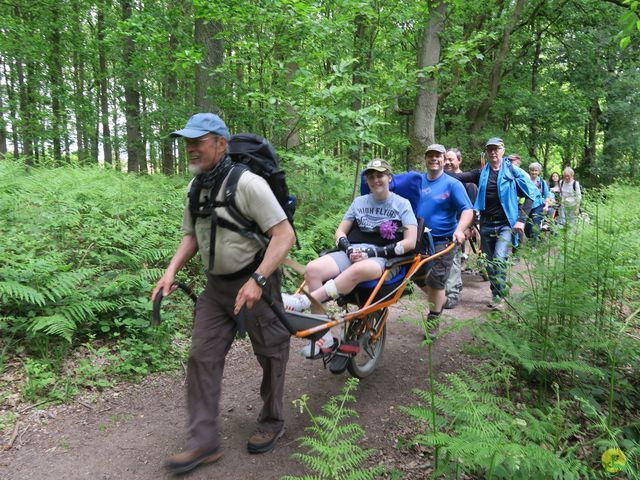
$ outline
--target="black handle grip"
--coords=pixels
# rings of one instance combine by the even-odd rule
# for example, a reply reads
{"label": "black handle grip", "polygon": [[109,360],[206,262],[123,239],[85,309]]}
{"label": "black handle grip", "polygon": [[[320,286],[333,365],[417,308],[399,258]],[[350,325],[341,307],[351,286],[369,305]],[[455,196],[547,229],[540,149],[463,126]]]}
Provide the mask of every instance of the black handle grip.
{"label": "black handle grip", "polygon": [[295,336],[298,330],[293,327],[286,316],[283,310],[279,306],[275,300],[264,291],[262,294],[262,299],[266,302],[277,317],[289,332],[290,334]]}
{"label": "black handle grip", "polygon": [[[156,295],[153,301],[152,322],[155,325],[159,325],[161,322],[161,312],[160,308],[162,300],[164,297],[163,291],[161,288]],[[175,285],[185,293],[192,299],[194,303],[197,301],[197,296],[190,287],[183,283],[176,283]]]}

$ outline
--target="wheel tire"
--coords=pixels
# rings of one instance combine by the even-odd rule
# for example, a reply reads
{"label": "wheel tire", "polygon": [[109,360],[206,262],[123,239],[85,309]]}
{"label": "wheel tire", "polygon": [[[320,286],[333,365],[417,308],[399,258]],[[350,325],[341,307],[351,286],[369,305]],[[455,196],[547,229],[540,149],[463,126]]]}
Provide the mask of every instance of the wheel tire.
{"label": "wheel tire", "polygon": [[[356,340],[360,348],[360,352],[356,355],[348,360],[347,368],[351,375],[357,378],[362,379],[367,377],[373,373],[379,362],[383,353],[386,336],[386,324],[385,320],[388,314],[388,309],[385,308],[368,315],[366,319],[374,325],[377,333],[380,323],[384,322],[381,333],[376,342],[372,344],[369,341],[371,337],[372,331],[368,330],[360,333],[356,333],[347,336],[348,340]],[[360,330],[364,321],[360,320],[354,322],[350,329],[356,331]]]}

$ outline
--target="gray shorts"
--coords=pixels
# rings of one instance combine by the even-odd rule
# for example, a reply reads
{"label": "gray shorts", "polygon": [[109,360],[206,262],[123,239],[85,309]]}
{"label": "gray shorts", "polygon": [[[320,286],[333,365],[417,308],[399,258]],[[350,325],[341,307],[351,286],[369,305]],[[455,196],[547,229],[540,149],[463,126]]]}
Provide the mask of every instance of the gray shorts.
{"label": "gray shorts", "polygon": [[[352,264],[347,254],[343,251],[329,252],[329,256],[334,260],[338,267],[341,273],[351,266]],[[375,261],[380,266],[381,274],[385,271],[386,258],[376,257],[371,257],[367,260]]]}
{"label": "gray shorts", "polygon": [[[420,287],[427,286],[436,290],[444,290],[453,262],[458,247],[455,247],[453,250],[429,262],[421,267],[416,273],[413,278],[414,282]],[[438,243],[434,245],[436,253],[445,249],[448,245],[447,243]]]}

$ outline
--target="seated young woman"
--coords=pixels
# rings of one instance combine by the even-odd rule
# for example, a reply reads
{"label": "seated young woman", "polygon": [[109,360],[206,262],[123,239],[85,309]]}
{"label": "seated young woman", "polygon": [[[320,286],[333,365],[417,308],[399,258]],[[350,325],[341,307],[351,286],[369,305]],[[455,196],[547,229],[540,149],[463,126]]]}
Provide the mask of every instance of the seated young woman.
{"label": "seated young woman", "polygon": [[[403,255],[415,249],[417,234],[417,221],[409,201],[389,190],[392,174],[391,167],[385,160],[375,159],[368,163],[363,172],[371,193],[356,198],[348,209],[335,234],[338,251],[333,252],[312,261],[307,265],[305,272],[305,282],[312,297],[321,303],[352,291],[360,282],[381,278],[387,258]],[[283,294],[283,301],[286,309],[298,311],[311,307],[312,313],[324,313],[318,305],[312,305],[307,296]],[[333,336],[329,332],[316,342],[315,353],[321,348],[330,347],[333,343]],[[311,345],[306,345],[302,352],[304,356],[310,357]]]}

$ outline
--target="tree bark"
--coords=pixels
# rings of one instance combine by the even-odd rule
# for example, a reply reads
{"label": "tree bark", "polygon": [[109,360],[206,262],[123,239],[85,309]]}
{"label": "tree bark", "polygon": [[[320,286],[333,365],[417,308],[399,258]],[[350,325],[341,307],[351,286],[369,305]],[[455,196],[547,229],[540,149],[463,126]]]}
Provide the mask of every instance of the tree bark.
{"label": "tree bark", "polygon": [[8,150],[7,136],[6,129],[6,122],[4,116],[4,105],[2,96],[2,92],[0,89],[0,160],[4,159]]}
{"label": "tree bark", "polygon": [[[427,146],[435,142],[435,121],[438,103],[438,83],[436,73],[422,73],[418,80],[418,91],[414,113],[414,118],[411,153],[408,163],[409,169],[415,169],[422,161]],[[428,67],[434,67],[439,63],[441,47],[439,36],[443,29],[445,16],[448,5],[444,1],[434,5],[429,3],[429,19],[423,33],[418,54],[417,62],[418,70],[422,71]]]}
{"label": "tree bark", "polygon": [[[142,146],[140,135],[140,93],[138,89],[138,82],[134,74],[135,68],[133,65],[132,58],[134,51],[134,41],[131,35],[125,35],[123,49],[123,59],[126,75],[124,79],[125,113],[127,137],[128,172],[132,173],[136,173],[140,172],[141,162],[144,158],[144,153]],[[131,0],[121,0],[122,14],[122,18],[124,22],[128,21],[132,14],[132,5]]]}
{"label": "tree bark", "polygon": [[2,64],[4,77],[7,81],[7,99],[9,107],[9,111],[11,120],[11,129],[13,152],[14,158],[19,158],[19,145],[17,117],[17,109],[18,101],[16,97],[16,71],[12,68],[8,74],[7,69],[7,63]]}
{"label": "tree bark", "polygon": [[509,51],[510,36],[512,32],[517,24],[524,6],[524,0],[517,0],[513,11],[503,33],[500,45],[496,54],[489,80],[489,90],[488,94],[481,102],[472,114],[471,118],[472,122],[470,129],[470,134],[477,134],[484,126],[487,120],[489,111],[496,99],[502,77],[502,67]]}
{"label": "tree bark", "polygon": [[[162,139],[162,172],[167,175],[175,174],[174,139],[167,136]],[[164,89],[164,100],[166,105],[175,105],[178,101],[177,95],[178,87],[177,77],[174,70],[171,67],[167,68]],[[168,61],[169,65],[173,65],[174,59],[173,52],[177,51],[178,45],[177,39],[174,33],[170,33],[168,45],[169,53],[169,57]],[[171,131],[171,126],[167,121],[162,123],[163,135]]]}
{"label": "tree bark", "polygon": [[[542,47],[542,32],[538,31],[536,33],[535,49],[531,73],[531,93],[534,100],[534,106],[538,104],[537,99],[539,95],[539,86],[538,75],[539,71]],[[538,161],[538,154],[537,152],[540,135],[540,129],[536,115],[534,110],[534,114],[531,119],[530,128],[531,132],[529,144],[529,155],[534,161]]]}
{"label": "tree bark", "polygon": [[53,146],[54,165],[60,165],[62,162],[62,130],[65,126],[65,121],[61,112],[62,96],[64,92],[63,81],[63,74],[61,62],[61,44],[60,21],[60,13],[58,3],[54,2],[51,5],[51,31],[49,37],[49,41],[51,48],[49,62],[49,80],[51,84],[52,131],[51,134]]}
{"label": "tree bark", "polygon": [[589,121],[587,129],[587,136],[583,159],[580,170],[582,175],[585,177],[593,176],[595,172],[596,162],[596,142],[598,119],[599,115],[601,112],[598,99],[596,97],[592,102],[589,112]]}
{"label": "tree bark", "polygon": [[198,17],[195,21],[195,42],[202,50],[202,62],[196,66],[195,77],[195,107],[201,112],[221,113],[220,109],[214,97],[222,90],[222,80],[220,74],[214,71],[223,64],[224,54],[224,45],[223,40],[217,37],[222,31],[222,25],[216,21],[207,21]]}
{"label": "tree bark", "polygon": [[105,47],[104,2],[98,5],[97,18],[98,61],[99,67],[99,76],[98,81],[99,85],[100,107],[100,117],[102,125],[102,138],[104,162],[108,165],[113,165],[112,143],[109,122],[108,95],[107,81],[108,76]]}

